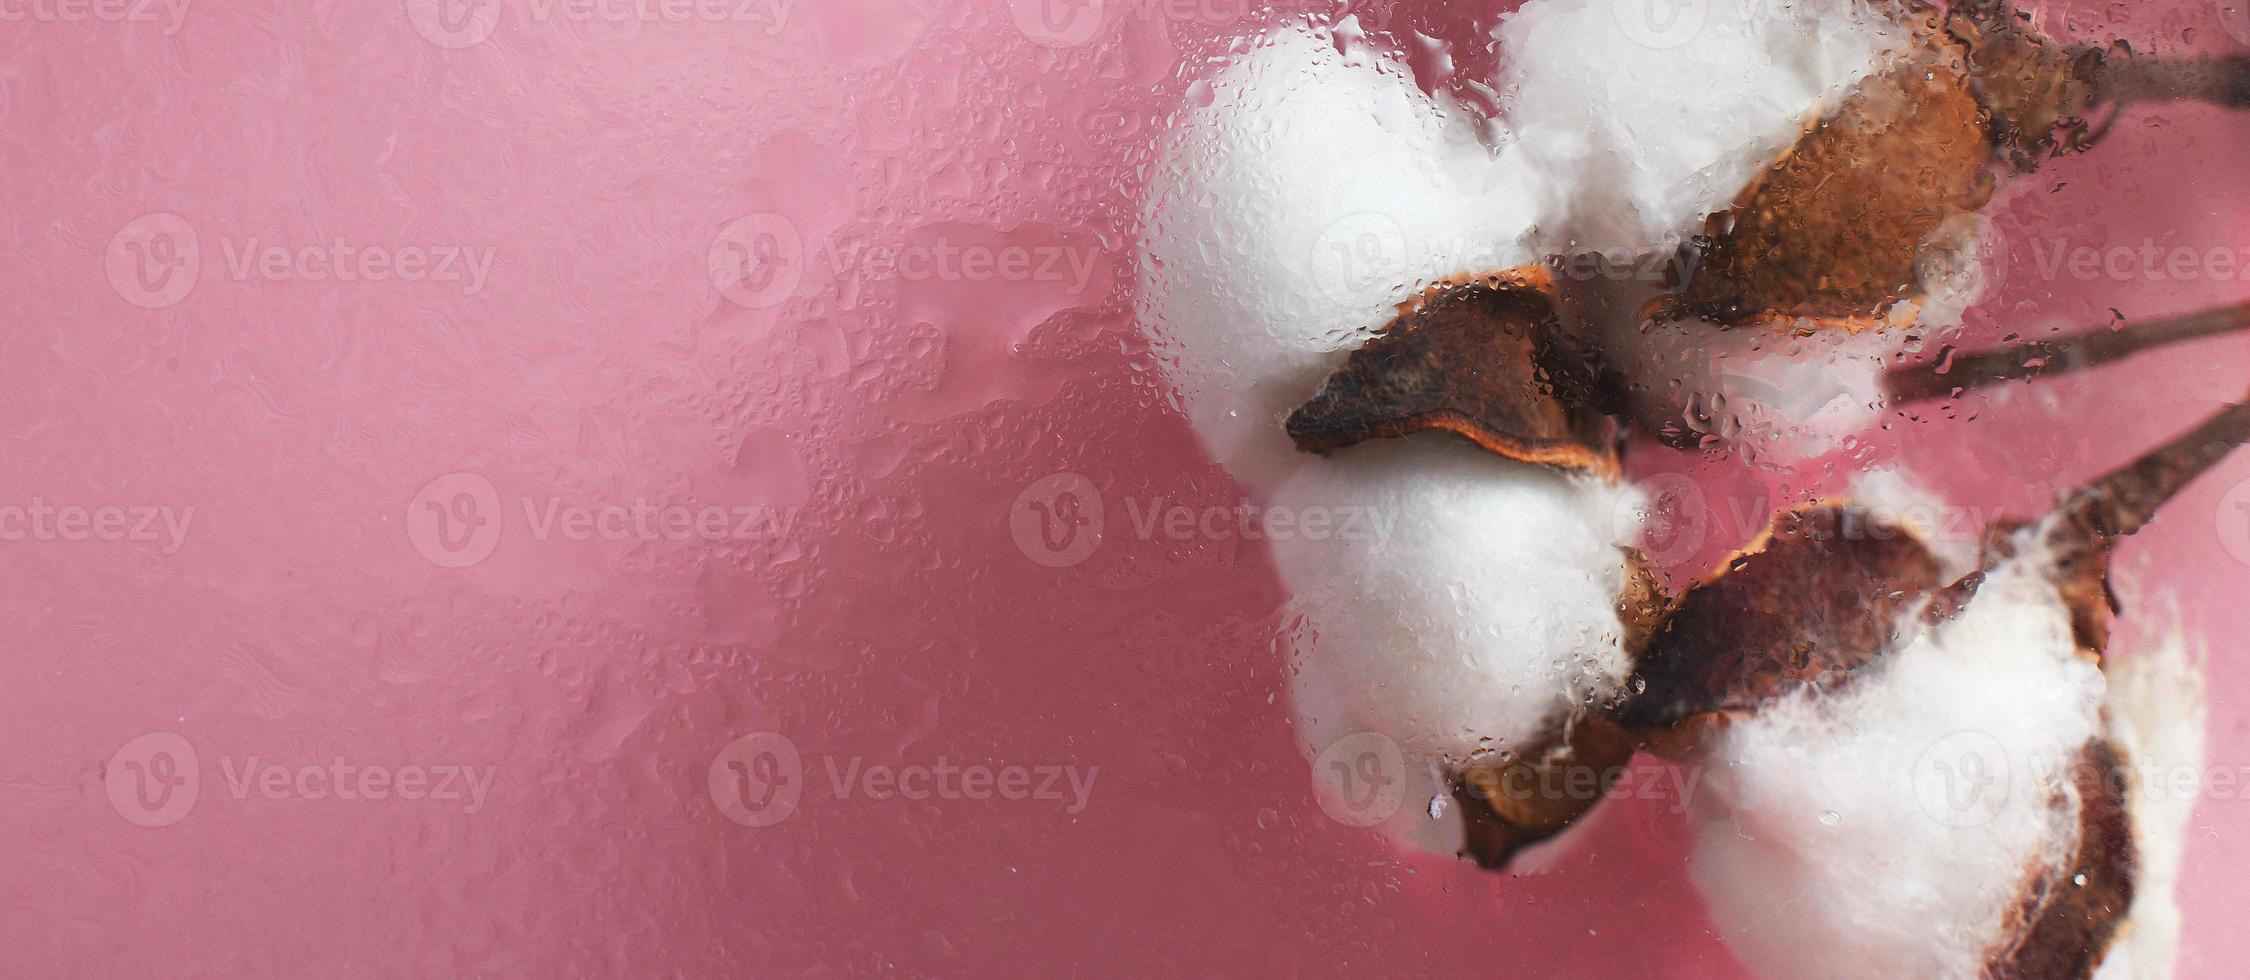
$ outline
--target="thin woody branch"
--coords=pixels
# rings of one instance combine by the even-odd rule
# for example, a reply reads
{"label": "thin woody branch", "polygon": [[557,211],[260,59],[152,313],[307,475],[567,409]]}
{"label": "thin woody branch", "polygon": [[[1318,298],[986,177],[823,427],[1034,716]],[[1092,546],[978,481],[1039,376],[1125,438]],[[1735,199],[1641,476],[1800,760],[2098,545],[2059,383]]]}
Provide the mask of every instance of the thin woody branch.
{"label": "thin woody branch", "polygon": [[2098,536],[2112,538],[2131,535],[2146,525],[2159,508],[2250,438],[2250,399],[2218,412],[2193,429],[2077,491],[2064,501],[2059,512],[2068,522]]}
{"label": "thin woody branch", "polygon": [[1948,398],[1976,389],[2049,374],[2061,374],[2098,367],[2166,346],[2250,329],[2250,302],[2113,329],[2102,328],[2056,339],[2028,342],[1971,354],[1955,354],[1937,362],[1891,368],[1884,377],[1884,394],[1892,404]]}

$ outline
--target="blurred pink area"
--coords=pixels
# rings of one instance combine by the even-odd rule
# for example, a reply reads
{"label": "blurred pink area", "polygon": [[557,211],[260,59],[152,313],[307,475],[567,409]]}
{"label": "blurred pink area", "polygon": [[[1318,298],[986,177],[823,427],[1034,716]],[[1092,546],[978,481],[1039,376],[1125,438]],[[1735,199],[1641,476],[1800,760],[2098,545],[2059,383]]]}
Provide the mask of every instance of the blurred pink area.
{"label": "blurred pink area", "polygon": [[[1082,562],[1048,568],[1010,533],[1018,493],[1055,473],[1081,473],[1107,498],[1230,508],[1241,495],[1176,414],[1132,323],[1136,217],[1150,145],[1191,80],[1264,19],[1235,4],[1112,3],[1100,21],[1040,20],[1032,0],[732,0],[687,18],[573,16],[571,3],[189,3],[178,20],[28,19],[0,28],[0,281],[11,300],[0,342],[0,504],[171,515],[181,535],[39,535],[0,543],[0,973],[11,976],[570,975],[933,976],[1739,976],[1685,878],[1686,825],[1670,799],[1617,801],[1548,872],[1502,875],[1399,853],[1321,813],[1292,735],[1278,583],[1257,542],[1138,537],[1122,512]],[[2036,510],[2056,487],[2114,464],[2250,387],[2250,351],[2224,342],[1963,405],[1956,418],[1897,419],[1863,446],[1791,473],[1647,452],[1637,473],[1690,471],[1716,500],[1831,490],[1868,462],[1907,459],[1967,506]],[[2010,244],[1971,339],[2244,299],[2246,284],[2047,281],[2032,242],[2243,246],[2245,121],[2196,108],[2134,112],[2102,151],[2024,181],[1996,212]],[[2250,476],[2248,457],[2203,481],[2125,554],[2142,595],[2173,595],[2212,648],[2212,766],[2250,768],[2250,669],[2234,649],[2250,621],[2220,499]],[[2250,862],[2250,808],[2238,796],[2198,810],[2187,857],[2185,977],[2230,976],[2250,941],[2230,925]],[[1089,779],[1082,797],[892,799],[837,774],[948,764]],[[2077,5],[2050,11],[2057,23],[2207,51],[2237,46],[2209,4]],[[719,801],[743,735],[779,733],[801,765],[793,811],[759,827]],[[1363,6],[1365,24],[1452,41],[1463,77],[1490,67],[1477,33],[1490,14],[1404,0]],[[430,775],[432,792],[334,793],[332,764]],[[662,512],[724,512],[723,533],[667,533]],[[1683,574],[1742,542],[1753,528],[1718,527]],[[1051,273],[979,274],[972,258],[1050,264]],[[721,293],[729,263],[762,271]]]}

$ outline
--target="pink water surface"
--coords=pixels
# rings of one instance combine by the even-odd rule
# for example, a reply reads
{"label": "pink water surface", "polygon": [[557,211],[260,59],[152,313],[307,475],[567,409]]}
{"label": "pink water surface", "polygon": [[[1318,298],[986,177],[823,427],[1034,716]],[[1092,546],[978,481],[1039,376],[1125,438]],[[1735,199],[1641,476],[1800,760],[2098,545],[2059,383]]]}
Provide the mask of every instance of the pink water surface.
{"label": "pink water surface", "polygon": [[[1230,507],[1242,496],[1177,415],[1131,321],[1137,203],[1160,120],[1230,42],[1276,15],[1241,2],[1109,2],[1093,20],[1041,19],[1033,0],[737,0],[612,19],[566,4],[243,0],[135,8],[7,1],[0,29],[0,506],[61,508],[0,551],[0,976],[164,976],[1739,977],[1684,873],[1688,826],[1670,799],[1620,800],[1545,874],[1503,875],[1396,851],[1322,813],[1291,732],[1279,582],[1258,542],[1132,534],[1128,501]],[[2097,157],[2057,164],[1998,210],[2007,241],[1975,337],[2244,299],[2250,282],[2051,282],[2030,242],[2244,246],[2246,121],[2195,108],[2136,113]],[[2037,509],[2055,487],[2111,464],[2250,386],[2250,352],[2220,343],[1907,422],[1797,473],[1644,452],[1637,473],[1692,472],[1714,502],[1832,487],[1869,460],[1911,459],[1970,505]],[[2206,479],[2126,553],[2147,596],[2173,595],[2212,648],[2212,765],[2250,767],[2249,531],[2219,506],[2250,474],[2247,458]],[[2187,978],[2240,974],[2250,814],[2239,793],[2197,811],[2185,877]],[[2230,51],[2241,21],[2209,3],[2048,6],[2069,28]],[[1027,540],[1020,494],[1053,479],[1099,492],[1109,533],[1061,560]],[[1354,5],[1372,30],[1453,41],[1464,78],[1491,65],[1474,36],[1494,8],[1403,0]],[[931,786],[941,765],[987,772],[986,792],[885,793],[877,769]],[[1685,573],[1749,534],[1720,520]]]}

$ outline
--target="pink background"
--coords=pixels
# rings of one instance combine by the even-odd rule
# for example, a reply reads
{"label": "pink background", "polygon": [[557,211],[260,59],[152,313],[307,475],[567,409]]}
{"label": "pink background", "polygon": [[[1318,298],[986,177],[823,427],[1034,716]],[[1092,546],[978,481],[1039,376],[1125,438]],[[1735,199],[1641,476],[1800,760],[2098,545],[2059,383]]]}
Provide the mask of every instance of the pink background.
{"label": "pink background", "polygon": [[[1514,877],[1397,853],[1322,814],[1292,738],[1276,577],[1258,544],[1135,537],[1119,501],[1231,506],[1240,495],[1172,410],[1131,323],[1134,220],[1149,145],[1190,81],[1256,20],[1225,0],[1180,7],[1115,0],[1083,44],[1021,28],[1004,0],[801,0],[777,20],[679,24],[535,17],[527,0],[448,35],[430,3],[195,3],[179,23],[36,19],[0,25],[0,288],[0,505],[194,509],[185,541],[12,539],[0,552],[0,975],[113,976],[724,974],[763,976],[1738,976],[1684,877],[1686,825],[1663,799],[1615,803],[1555,873]],[[2244,299],[2246,284],[2044,281],[2031,241],[2244,247],[2244,121],[2197,108],[2136,112],[2097,156],[2056,165],[2002,206],[1998,293],[1970,317],[1977,338]],[[2222,342],[1920,421],[1793,474],[1644,451],[1638,472],[1692,471],[1714,503],[1830,486],[1868,460],[1912,459],[1969,505],[2027,509],[2250,388],[2250,351]],[[2250,475],[2250,457],[2203,482],[2126,552],[2152,595],[2172,593],[2213,648],[2213,766],[2250,767],[2243,636],[2250,532],[2220,519],[2220,498]],[[2238,798],[2201,806],[2187,856],[2185,977],[2237,975],[2250,811]],[[823,766],[1071,766],[1096,780],[1080,813],[1055,800],[837,799]],[[310,281],[237,272],[228,257],[253,243],[385,250],[454,245],[493,256],[487,280]],[[250,764],[321,765],[490,768],[484,803],[234,793],[228,774]],[[537,534],[521,509],[640,501],[785,517],[728,540],[573,540]],[[1018,492],[1057,472],[1085,474],[1110,503],[1109,533],[1079,565],[1037,565],[1010,533]],[[777,731],[801,757],[801,800],[770,827],[730,823],[706,789],[706,770],[733,738]],[[2071,5],[2068,29],[2196,51],[2240,48],[2211,4]],[[1080,258],[1084,275],[975,283],[830,256],[937,244]],[[502,519],[489,558],[441,568],[416,504],[457,499],[462,472],[487,480]],[[169,732],[196,754],[199,795],[158,827],[132,824],[135,738]],[[736,218],[755,213],[780,244],[781,284],[725,298],[708,268]],[[1369,27],[1451,40],[1464,76],[1487,68],[1469,11],[1407,1],[1358,5]],[[202,255],[184,296],[142,293],[126,260],[158,231],[146,214],[177,214]],[[1747,537],[1716,504],[1708,546],[1682,573]]]}

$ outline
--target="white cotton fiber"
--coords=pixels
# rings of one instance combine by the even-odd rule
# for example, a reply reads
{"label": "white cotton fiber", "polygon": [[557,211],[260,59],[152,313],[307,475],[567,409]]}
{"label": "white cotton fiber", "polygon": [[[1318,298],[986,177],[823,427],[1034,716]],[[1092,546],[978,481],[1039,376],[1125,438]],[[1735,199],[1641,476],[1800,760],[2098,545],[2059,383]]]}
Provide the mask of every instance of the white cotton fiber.
{"label": "white cotton fiber", "polygon": [[1881,382],[1901,343],[1899,334],[1829,330],[1802,337],[1767,327],[1724,329],[1703,320],[1671,320],[1644,334],[1636,324],[1611,323],[1606,348],[1612,366],[1632,378],[1649,403],[1669,405],[1670,416],[1652,412],[1643,422],[1651,428],[1665,425],[1713,435],[1768,460],[1786,463],[1816,458],[1841,448],[1876,420],[1886,404]]}
{"label": "white cotton fiber", "polygon": [[2129,803],[2137,849],[2136,889],[2127,924],[2096,974],[2097,980],[2162,980],[2171,976],[2181,930],[2181,915],[2175,895],[2190,816],[2199,793],[2204,761],[2206,713],[2204,681],[2198,653],[2192,652],[2186,634],[2175,625],[2144,648],[2123,650],[2109,660],[2107,705],[2111,737],[2133,773]]}
{"label": "white cotton fiber", "polygon": [[1374,731],[1398,743],[1414,779],[1405,809],[1389,829],[1435,850],[1449,851],[1459,842],[1455,816],[1431,821],[1424,805],[1438,789],[1430,771],[1486,749],[1542,749],[1575,707],[1616,693],[1628,671],[1615,607],[1625,579],[1617,538],[1635,530],[1628,492],[1591,477],[1573,477],[1496,458],[1453,439],[1418,438],[1362,445],[1302,472],[1271,495],[1276,509],[1371,513],[1379,532],[1357,541],[1276,540],[1274,556],[1301,619],[1294,684],[1300,740],[1311,757],[1343,736]]}
{"label": "white cotton fiber", "polygon": [[1738,193],[1824,112],[1839,104],[1849,88],[1906,49],[1907,33],[1885,13],[1856,0],[1536,0],[1502,21],[1502,69],[1496,80],[1514,139],[1509,151],[1557,184],[1534,219],[1546,233],[1591,249],[1643,249],[1699,231],[1706,215],[1730,206]]}
{"label": "white cotton fiber", "polygon": [[1421,93],[1404,64],[1380,57],[1345,58],[1332,41],[1303,30],[1282,30],[1266,37],[1212,81],[1210,105],[1185,110],[1162,151],[1146,206],[1140,295],[1142,324],[1201,437],[1240,480],[1263,486],[1311,458],[1298,455],[1281,429],[1288,413],[1309,399],[1347,354],[1397,315],[1396,307],[1432,283],[1465,272],[1488,272],[1537,259],[1523,243],[1532,206],[1525,186],[1478,141],[1475,118]]}
{"label": "white cotton fiber", "polygon": [[2104,681],[2098,667],[2075,651],[2065,605],[2037,560],[2016,560],[1995,570],[1962,615],[1902,647],[1874,671],[1830,698],[1803,691],[1729,728],[1708,756],[1692,875],[1730,947],[1757,975],[1774,978],[1975,978],[2013,927],[2007,923],[2031,877],[2064,867],[2076,851],[2077,805],[2069,774],[2079,748],[2099,734]]}

